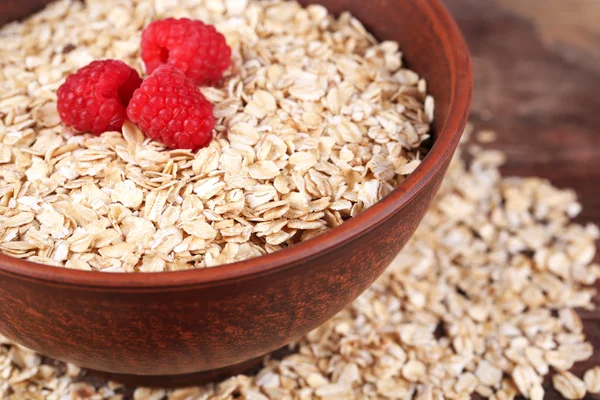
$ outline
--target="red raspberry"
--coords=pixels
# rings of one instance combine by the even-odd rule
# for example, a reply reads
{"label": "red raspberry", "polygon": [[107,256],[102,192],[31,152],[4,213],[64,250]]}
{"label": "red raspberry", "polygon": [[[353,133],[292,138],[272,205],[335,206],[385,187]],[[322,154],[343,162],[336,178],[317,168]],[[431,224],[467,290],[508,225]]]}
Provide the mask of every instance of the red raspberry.
{"label": "red raspberry", "polygon": [[231,50],[227,44],[223,35],[216,31],[215,27],[196,20],[170,18],[153,22],[143,31],[141,45],[141,56],[146,66],[147,74],[151,73],[159,66],[165,64],[172,65],[180,70],[197,85],[201,85],[218,81],[222,77],[223,73],[231,64]]}
{"label": "red raspberry", "polygon": [[212,133],[215,123],[212,104],[204,97],[197,86],[176,68],[168,65],[164,65],[157,68],[150,76],[145,79],[140,88],[136,90],[127,109],[127,113],[130,120],[138,125],[145,134],[154,140],[159,141],[171,148],[197,149],[206,145],[212,140]]}
{"label": "red raspberry", "polygon": [[114,60],[103,60],[93,62],[77,71],[66,79],[65,83],[60,86],[57,93],[57,106],[60,117],[64,124],[71,127],[78,133],[90,132],[97,135],[107,131],[120,130],[127,117],[126,108],[134,92],[141,85],[142,80],[137,72],[122,61]]}

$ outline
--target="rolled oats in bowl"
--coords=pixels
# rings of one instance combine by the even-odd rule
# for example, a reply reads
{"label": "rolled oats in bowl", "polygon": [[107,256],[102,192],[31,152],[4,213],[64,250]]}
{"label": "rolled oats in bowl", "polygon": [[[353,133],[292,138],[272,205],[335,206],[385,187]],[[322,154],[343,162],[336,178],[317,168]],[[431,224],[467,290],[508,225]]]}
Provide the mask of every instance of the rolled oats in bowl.
{"label": "rolled oats in bowl", "polygon": [[[424,80],[404,66],[397,42],[377,42],[356,19],[346,13],[335,19],[321,5],[304,8],[295,2],[242,0],[168,1],[127,1],[89,0],[85,2],[59,1],[24,22],[9,24],[0,30],[0,252],[14,257],[67,268],[116,272],[153,272],[217,266],[270,253],[315,236],[344,222],[380,200],[418,166],[424,154],[434,107]],[[232,48],[232,65],[220,82],[200,89],[214,107],[216,136],[209,146],[196,151],[168,149],[150,140],[131,122],[126,122],[121,132],[75,135],[59,121],[56,91],[68,75],[94,60],[112,58],[122,60],[145,76],[139,53],[140,33],[151,21],[168,17],[197,19],[215,25]]]}

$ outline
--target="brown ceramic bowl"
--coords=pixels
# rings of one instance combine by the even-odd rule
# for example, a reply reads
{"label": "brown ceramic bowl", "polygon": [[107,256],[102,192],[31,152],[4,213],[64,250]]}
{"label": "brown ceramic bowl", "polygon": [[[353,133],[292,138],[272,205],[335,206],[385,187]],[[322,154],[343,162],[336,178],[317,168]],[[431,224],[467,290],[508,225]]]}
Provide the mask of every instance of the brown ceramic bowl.
{"label": "brown ceramic bowl", "polygon": [[[468,50],[455,23],[438,0],[372,0],[367,8],[363,0],[317,0],[332,12],[351,11],[379,38],[398,41],[410,67],[424,76],[436,101],[434,146],[417,170],[387,197],[355,218],[316,238],[276,253],[233,264],[210,269],[149,274],[114,274],[63,269],[0,256],[0,333],[17,342],[48,356],[107,373],[145,383],[184,383],[181,377],[212,378],[217,373],[234,371],[225,367],[248,365],[248,361],[281,347],[325,322],[370,286],[408,241],[424,215],[443,178],[466,122],[471,101],[472,77]],[[0,6],[1,17],[22,17],[45,0],[3,0]],[[154,377],[166,375],[170,378],[157,381]]]}

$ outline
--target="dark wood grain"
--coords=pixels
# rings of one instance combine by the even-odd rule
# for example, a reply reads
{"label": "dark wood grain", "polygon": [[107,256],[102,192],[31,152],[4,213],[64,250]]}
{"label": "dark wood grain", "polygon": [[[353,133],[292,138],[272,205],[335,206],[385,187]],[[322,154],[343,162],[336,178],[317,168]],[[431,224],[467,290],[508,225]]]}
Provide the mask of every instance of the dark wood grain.
{"label": "dark wood grain", "polygon": [[[471,117],[479,128],[495,129],[500,137],[493,146],[506,152],[509,160],[502,172],[509,175],[546,177],[559,187],[575,189],[584,207],[578,221],[600,223],[600,61],[600,2],[593,0],[446,0],[447,5],[461,28],[472,53],[475,87]],[[574,372],[580,376],[587,368],[600,364],[600,311],[580,311],[585,323],[586,333],[597,351],[591,360],[576,365]],[[547,399],[561,398],[548,381],[545,386]]]}
{"label": "dark wood grain", "polygon": [[0,0],[0,26],[10,21],[22,19],[41,9],[52,0]]}

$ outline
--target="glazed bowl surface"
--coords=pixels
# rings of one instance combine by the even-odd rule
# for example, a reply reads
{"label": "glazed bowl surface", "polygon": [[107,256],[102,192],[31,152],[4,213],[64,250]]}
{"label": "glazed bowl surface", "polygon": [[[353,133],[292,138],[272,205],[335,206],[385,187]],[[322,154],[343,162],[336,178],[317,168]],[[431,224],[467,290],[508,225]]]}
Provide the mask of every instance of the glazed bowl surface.
{"label": "glazed bowl surface", "polygon": [[[424,77],[436,102],[432,149],[415,172],[382,201],[342,225],[308,241],[266,256],[210,269],[163,273],[115,274],[72,270],[41,265],[0,255],[0,333],[17,342],[48,356],[107,373],[150,377],[157,376],[182,376],[203,371],[209,373],[256,358],[283,346],[325,322],[370,286],[395,257],[413,234],[439,187],[465,126],[471,101],[472,79],[468,50],[454,21],[438,0],[372,0],[366,8],[364,0],[320,0],[301,3],[320,3],[334,13],[350,11],[379,39],[397,40],[409,66]],[[4,0],[0,5],[0,23],[25,16],[49,0]]]}

